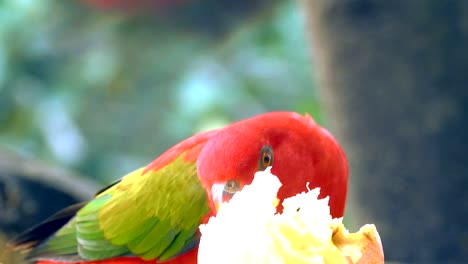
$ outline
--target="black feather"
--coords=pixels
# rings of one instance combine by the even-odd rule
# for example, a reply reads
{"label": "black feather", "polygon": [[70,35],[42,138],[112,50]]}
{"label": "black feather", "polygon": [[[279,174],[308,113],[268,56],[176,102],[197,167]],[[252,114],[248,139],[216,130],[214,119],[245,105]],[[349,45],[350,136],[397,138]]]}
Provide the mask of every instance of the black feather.
{"label": "black feather", "polygon": [[83,202],[65,208],[50,217],[43,222],[36,226],[26,231],[19,235],[15,238],[8,242],[8,246],[16,250],[25,250],[27,251],[38,245],[44,241],[52,235],[68,222],[69,220],[73,218],[80,209],[89,202]]}
{"label": "black feather", "polygon": [[117,184],[121,182],[122,179],[119,179],[113,182],[109,185],[101,189],[97,192],[96,192],[95,196],[97,196],[106,191]]}

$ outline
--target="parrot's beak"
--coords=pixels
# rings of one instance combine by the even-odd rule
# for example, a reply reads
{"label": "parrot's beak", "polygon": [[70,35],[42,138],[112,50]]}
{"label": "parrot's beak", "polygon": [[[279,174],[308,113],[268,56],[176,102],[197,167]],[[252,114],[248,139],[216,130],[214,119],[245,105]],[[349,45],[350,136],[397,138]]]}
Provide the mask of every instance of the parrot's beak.
{"label": "parrot's beak", "polygon": [[220,207],[224,202],[228,202],[239,190],[240,192],[240,188],[233,188],[231,182],[224,182],[226,183],[217,184],[213,184],[212,188],[211,189],[212,197],[216,212],[218,211]]}
{"label": "parrot's beak", "polygon": [[212,199],[215,207],[216,213],[219,209],[219,208],[223,201],[222,200],[222,195],[224,188],[224,184],[214,184],[212,187],[211,194],[212,192]]}

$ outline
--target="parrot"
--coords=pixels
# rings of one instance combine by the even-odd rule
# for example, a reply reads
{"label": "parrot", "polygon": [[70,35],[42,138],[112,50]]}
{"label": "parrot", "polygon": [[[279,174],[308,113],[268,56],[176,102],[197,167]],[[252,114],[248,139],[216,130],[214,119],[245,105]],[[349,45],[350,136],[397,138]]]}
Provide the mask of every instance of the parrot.
{"label": "parrot", "polygon": [[27,258],[41,264],[196,264],[200,236],[199,225],[206,223],[211,216],[215,216],[218,209],[244,187],[252,182],[255,172],[271,167],[271,172],[279,177],[282,185],[279,191],[277,212],[282,212],[281,201],[311,188],[321,187],[321,198],[329,196],[330,213],[335,219],[344,215],[348,184],[348,165],[345,153],[335,138],[324,128],[318,125],[309,114],[302,115],[295,112],[278,111],[265,113],[236,122],[221,128],[199,133],[176,144],[147,165],[132,172],[97,193],[91,200],[67,207],[9,242],[11,249],[27,252]]}

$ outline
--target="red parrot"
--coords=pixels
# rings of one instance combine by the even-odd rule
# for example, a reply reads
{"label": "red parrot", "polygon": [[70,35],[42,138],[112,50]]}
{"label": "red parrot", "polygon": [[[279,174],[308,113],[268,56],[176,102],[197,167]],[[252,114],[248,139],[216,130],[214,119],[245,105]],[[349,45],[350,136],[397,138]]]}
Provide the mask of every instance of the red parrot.
{"label": "red parrot", "polygon": [[97,194],[93,200],[66,208],[12,241],[10,245],[18,249],[28,250],[28,258],[39,260],[39,264],[122,264],[165,263],[170,264],[197,263],[198,242],[200,238],[199,225],[207,222],[209,217],[215,215],[218,207],[251,182],[255,172],[272,166],[272,173],[278,176],[283,185],[277,194],[281,201],[307,189],[307,182],[310,188],[321,187],[321,197],[329,196],[330,209],[332,217],[342,217],[344,213],[348,179],[348,166],[344,152],[329,132],[316,124],[310,116],[289,112],[271,112],[231,124],[223,128],[197,134],[175,145],[145,167],[135,170]]}

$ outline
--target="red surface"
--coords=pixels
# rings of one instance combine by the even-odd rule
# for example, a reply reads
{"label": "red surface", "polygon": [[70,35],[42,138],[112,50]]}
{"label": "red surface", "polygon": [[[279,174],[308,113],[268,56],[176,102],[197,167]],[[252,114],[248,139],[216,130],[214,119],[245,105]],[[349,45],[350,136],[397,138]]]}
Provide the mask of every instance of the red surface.
{"label": "red surface", "polygon": [[[133,257],[122,257],[106,260],[95,261],[75,262],[68,262],[46,261],[42,260],[36,263],[38,264],[152,264],[161,263],[154,260],[148,261],[143,260],[139,258]],[[176,258],[172,260],[162,262],[165,264],[197,264],[197,257],[198,249],[194,249],[183,255]]]}

